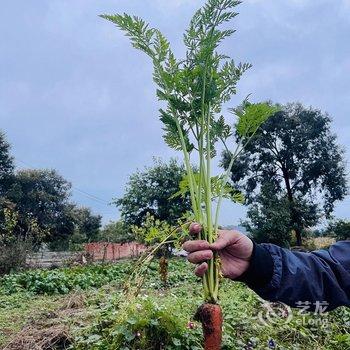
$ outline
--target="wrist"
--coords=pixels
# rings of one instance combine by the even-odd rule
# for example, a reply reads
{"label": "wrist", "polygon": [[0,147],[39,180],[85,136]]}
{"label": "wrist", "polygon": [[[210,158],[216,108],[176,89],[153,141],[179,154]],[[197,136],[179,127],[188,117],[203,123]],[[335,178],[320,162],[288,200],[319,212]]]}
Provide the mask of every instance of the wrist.
{"label": "wrist", "polygon": [[261,288],[268,284],[271,281],[274,267],[273,260],[270,253],[262,246],[252,241],[252,253],[250,259],[249,264],[247,268],[240,277],[235,280],[240,281],[246,283],[249,287],[253,289],[257,288]]}

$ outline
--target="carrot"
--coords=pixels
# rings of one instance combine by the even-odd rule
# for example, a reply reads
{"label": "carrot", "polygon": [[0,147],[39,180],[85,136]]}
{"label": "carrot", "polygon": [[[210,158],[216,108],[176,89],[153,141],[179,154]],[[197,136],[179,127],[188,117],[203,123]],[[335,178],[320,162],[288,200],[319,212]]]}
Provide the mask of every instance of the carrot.
{"label": "carrot", "polygon": [[[237,119],[236,123],[224,118],[220,110],[236,92],[236,86],[240,76],[252,65],[245,63],[236,65],[234,61],[225,55],[220,54],[218,47],[222,40],[235,32],[221,27],[236,16],[235,7],[241,2],[233,0],[207,0],[205,5],[195,13],[184,35],[186,51],[185,58],[177,59],[170,47],[170,43],[159,30],[151,27],[139,17],[126,14],[102,15],[101,17],[113,23],[130,37],[133,46],[147,54],[152,60],[154,67],[153,79],[158,86],[157,93],[158,99],[163,101],[164,107],[160,111],[160,120],[163,124],[164,138],[169,147],[182,152],[186,171],[183,179],[180,184],[180,190],[171,197],[189,195],[194,220],[204,228],[200,238],[212,243],[216,240],[218,230],[221,206],[224,197],[244,204],[244,198],[229,182],[234,163],[253,139],[260,126],[279,109],[269,103],[249,103],[246,98],[239,107],[230,109]],[[220,350],[222,335],[222,314],[220,306],[214,303],[218,302],[219,283],[218,262],[215,258],[208,260],[208,270],[203,279],[204,298],[205,302],[199,310],[198,316],[203,326],[206,350]],[[212,176],[213,158],[223,146],[228,152],[228,166],[222,175]],[[231,137],[236,146],[228,150],[227,142]],[[198,159],[198,167],[193,168],[192,159]]]}
{"label": "carrot", "polygon": [[216,304],[205,303],[200,306],[196,312],[195,319],[202,323],[204,339],[204,350],[221,350],[222,334],[222,328],[223,320],[222,311],[220,305]]}

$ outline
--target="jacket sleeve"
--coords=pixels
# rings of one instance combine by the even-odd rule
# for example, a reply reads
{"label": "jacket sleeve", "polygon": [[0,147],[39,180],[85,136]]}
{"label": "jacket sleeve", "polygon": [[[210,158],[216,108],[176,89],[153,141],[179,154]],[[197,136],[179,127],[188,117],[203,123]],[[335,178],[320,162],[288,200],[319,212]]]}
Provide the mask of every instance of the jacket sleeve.
{"label": "jacket sleeve", "polygon": [[295,252],[281,248],[272,244],[254,244],[254,248],[251,263],[248,270],[239,280],[243,281],[259,295],[264,299],[272,301],[280,301],[292,307],[299,307],[302,305],[308,305],[308,310],[315,310],[320,303],[326,306],[324,311],[329,311],[339,306],[350,306],[350,241],[342,241],[333,245],[327,250],[320,250],[309,253]]}

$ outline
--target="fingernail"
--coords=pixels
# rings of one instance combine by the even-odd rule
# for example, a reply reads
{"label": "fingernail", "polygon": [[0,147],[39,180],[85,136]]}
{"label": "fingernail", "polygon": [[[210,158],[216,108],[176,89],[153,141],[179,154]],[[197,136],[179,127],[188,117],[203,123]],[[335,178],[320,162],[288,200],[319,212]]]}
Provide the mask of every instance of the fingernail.
{"label": "fingernail", "polygon": [[201,232],[202,228],[200,224],[196,223],[191,223],[189,229],[191,234],[197,234]]}

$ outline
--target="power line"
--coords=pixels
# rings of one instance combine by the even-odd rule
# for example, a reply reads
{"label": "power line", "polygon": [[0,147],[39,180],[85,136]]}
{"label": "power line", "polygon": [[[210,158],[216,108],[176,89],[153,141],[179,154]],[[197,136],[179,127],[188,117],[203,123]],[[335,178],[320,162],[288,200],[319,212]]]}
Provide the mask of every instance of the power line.
{"label": "power line", "polygon": [[110,203],[96,196],[91,194],[76,187],[73,187],[72,185],[73,190],[74,190],[84,195],[85,195],[91,199],[102,203],[105,204],[110,205]]}
{"label": "power line", "polygon": [[[111,205],[111,203],[99,197],[89,193],[74,186],[72,186],[72,189],[75,191],[84,195],[90,199],[101,204],[102,204],[106,205],[110,207]],[[16,158],[17,159],[15,160],[32,169],[37,169],[37,167],[35,167],[32,165],[28,163],[23,161]]]}

